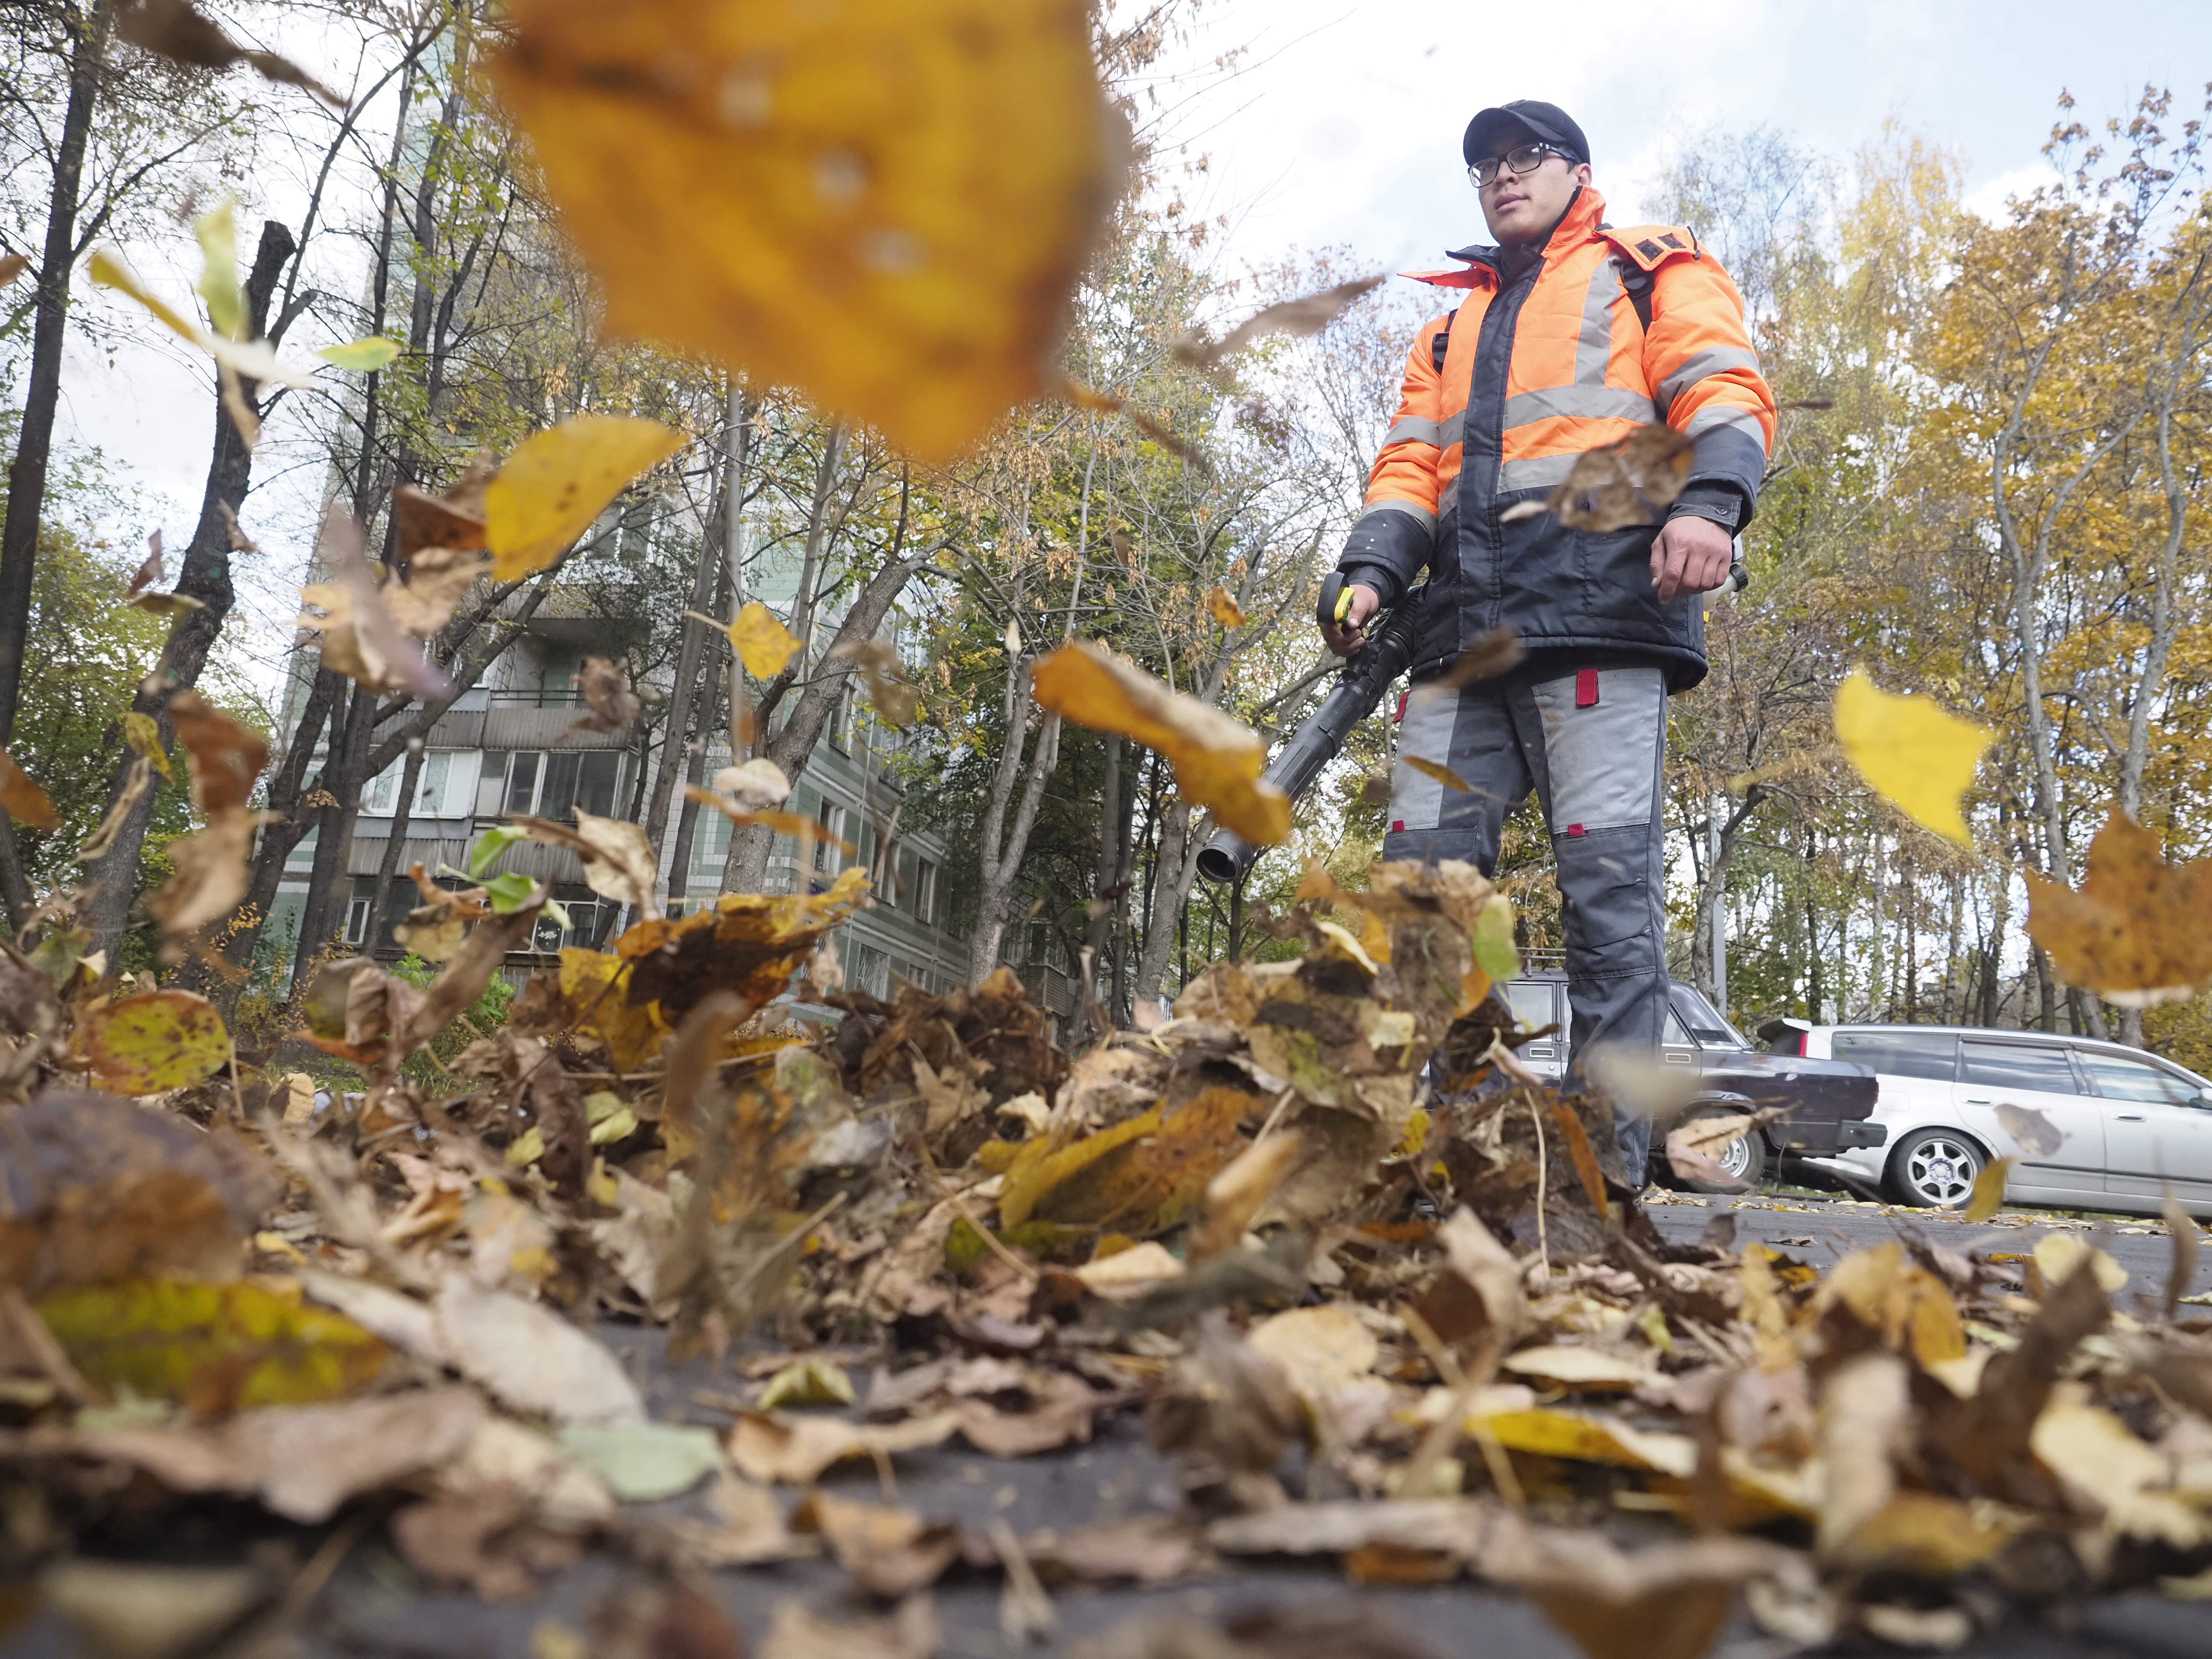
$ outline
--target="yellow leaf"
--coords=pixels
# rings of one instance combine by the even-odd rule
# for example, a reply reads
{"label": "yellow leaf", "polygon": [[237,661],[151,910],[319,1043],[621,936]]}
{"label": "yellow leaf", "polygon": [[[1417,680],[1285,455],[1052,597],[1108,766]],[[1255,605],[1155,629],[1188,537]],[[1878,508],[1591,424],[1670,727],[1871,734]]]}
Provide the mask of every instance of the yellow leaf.
{"label": "yellow leaf", "polygon": [[138,1096],[191,1086],[215,1074],[228,1062],[230,1039],[219,1012],[209,1000],[186,991],[170,988],[130,997],[97,1007],[80,1019],[77,1034],[95,1074],[114,1091]]}
{"label": "yellow leaf", "polygon": [[2124,1005],[2142,1006],[2182,997],[2212,982],[2212,859],[2172,865],[2164,861],[2160,838],[2115,809],[2089,848],[2086,876],[2078,892],[2031,872],[2025,873],[2030,900],[2028,933],[2047,951],[2061,979]]}
{"label": "yellow leaf", "polygon": [[2049,1233],[2039,1238],[2032,1255],[2047,1285],[2056,1289],[2080,1270],[2085,1259],[2100,1289],[2112,1295],[2125,1286],[2130,1273],[2112,1255],[2070,1233]]}
{"label": "yellow leaf", "polygon": [[808,1355],[793,1361],[769,1379],[757,1404],[759,1410],[766,1411],[786,1406],[852,1405],[855,1397],[853,1385],[846,1371],[833,1361],[818,1355]]}
{"label": "yellow leaf", "polygon": [[143,757],[165,778],[173,781],[174,775],[170,759],[161,741],[159,726],[153,716],[131,709],[122,715],[122,726],[127,744],[135,752]]}
{"label": "yellow leaf", "polygon": [[305,1403],[360,1391],[376,1379],[390,1357],[386,1346],[349,1318],[300,1303],[298,1295],[252,1283],[210,1284],[163,1279],[139,1279],[58,1292],[41,1300],[37,1310],[81,1370],[107,1387],[125,1387],[144,1396],[179,1401],[201,1415],[214,1415],[258,1406]]}
{"label": "yellow leaf", "polygon": [[1245,617],[1240,605],[1224,587],[1217,586],[1211,589],[1206,597],[1207,606],[1214,619],[1224,629],[1237,629],[1244,626]]}
{"label": "yellow leaf", "polygon": [[484,504],[487,540],[494,556],[493,576],[501,582],[516,580],[547,566],[591,526],[617,495],[639,474],[672,454],[685,442],[683,434],[659,422],[630,417],[578,415],[531,436],[514,450],[486,489]]}
{"label": "yellow leaf", "polygon": [[47,795],[3,750],[0,749],[0,805],[17,819],[41,831],[52,832],[59,828],[59,817]]}
{"label": "yellow leaf", "polygon": [[1994,735],[1990,730],[1946,712],[1926,698],[1895,696],[1881,691],[1862,670],[1854,669],[1838,690],[1833,709],[1834,730],[1849,759],[1875,791],[1923,827],[1964,847],[1972,847],[1971,836],[1960,802]]}
{"label": "yellow leaf", "polygon": [[246,337],[248,319],[244,295],[238,280],[234,201],[227,196],[216,207],[195,217],[192,228],[202,253],[203,267],[197,288],[206,307],[210,323],[218,333],[237,341]]}
{"label": "yellow leaf", "polygon": [[1968,1201],[1961,1214],[1961,1219],[1969,1224],[1978,1224],[1986,1220],[2002,1207],[2008,1176],[2016,1160],[2008,1157],[1996,1159],[1984,1167],[1974,1181]]}
{"label": "yellow leaf", "polygon": [[1061,319],[1099,221],[1118,191],[1120,135],[1097,86],[1087,11],[1060,0],[850,0],[842,5],[704,5],[698,0],[641,0],[614,13],[587,0],[525,0],[510,9],[514,45],[491,68],[499,92],[528,135],[567,227],[601,282],[615,327],[708,355],[878,428],[921,461],[944,462],[1042,389]]}
{"label": "yellow leaf", "polygon": [[1170,1115],[1162,1107],[1103,1130],[1054,1153],[1018,1158],[1007,1175],[1000,1205],[1002,1227],[1016,1227],[1033,1215],[1058,1223],[1106,1226],[1138,1237],[1172,1227],[1197,1209],[1210,1182],[1245,1147],[1237,1126],[1245,1116],[1264,1115],[1267,1102],[1235,1088],[1216,1085],[1201,1092]]}
{"label": "yellow leaf", "polygon": [[662,1039],[671,1030],[654,1002],[635,1006],[627,999],[627,964],[616,956],[572,945],[560,952],[560,986],[564,1000],[573,1011],[577,1030],[598,1036],[607,1046],[610,1058],[617,1071],[632,1072],[658,1051]]}
{"label": "yellow leaf", "polygon": [[765,605],[756,600],[746,604],[726,629],[748,673],[765,680],[781,672],[802,644]]}
{"label": "yellow leaf", "polygon": [[386,336],[374,335],[318,349],[315,355],[340,369],[361,372],[376,372],[386,367],[395,359],[400,349],[398,343]]}
{"label": "yellow leaf", "polygon": [[1119,732],[1158,750],[1171,762],[1181,792],[1194,804],[1212,808],[1220,823],[1257,844],[1274,844],[1288,837],[1291,817],[1290,802],[1281,791],[1260,781],[1267,759],[1266,746],[1256,733],[1210,706],[1170,689],[1100,646],[1078,641],[1063,647],[1036,665],[1033,682],[1037,704],[1092,729]]}
{"label": "yellow leaf", "polygon": [[1442,784],[1445,787],[1457,793],[1468,793],[1469,786],[1449,766],[1416,756],[1401,755],[1398,758],[1404,764]]}
{"label": "yellow leaf", "polygon": [[1381,1354],[1377,1340],[1349,1309],[1339,1304],[1291,1309],[1259,1322],[1246,1337],[1251,1347],[1280,1364],[1300,1399],[1319,1417],[1328,1410],[1331,1398],[1367,1377]]}

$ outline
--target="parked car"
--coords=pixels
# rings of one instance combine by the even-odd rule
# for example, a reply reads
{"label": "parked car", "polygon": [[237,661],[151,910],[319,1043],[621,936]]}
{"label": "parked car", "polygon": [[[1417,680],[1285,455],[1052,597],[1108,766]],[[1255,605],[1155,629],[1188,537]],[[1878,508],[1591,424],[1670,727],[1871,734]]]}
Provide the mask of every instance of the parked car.
{"label": "parked car", "polygon": [[[1693,985],[1673,984],[1660,1058],[1662,1064],[1697,1073],[1687,1115],[1722,1116],[1768,1105],[1789,1105],[1790,1115],[1732,1143],[1717,1159],[1734,1179],[1756,1184],[1778,1169],[1783,1158],[1820,1158],[1850,1149],[1880,1147],[1885,1131],[1870,1120],[1878,1089],[1873,1074],[1856,1064],[1759,1052]],[[1551,1080],[1564,1078],[1571,1058],[1565,971],[1536,967],[1505,987],[1509,1003],[1524,1030],[1559,1025],[1559,1035],[1521,1047],[1517,1055],[1528,1067]],[[1650,1177],[1674,1182],[1656,1136]]]}
{"label": "parked car", "polygon": [[[2194,1215],[2212,1215],[2212,1084],[2176,1064],[2119,1043],[2018,1030],[1896,1024],[1826,1025],[1778,1020],[1761,1029],[1774,1054],[1850,1060],[1874,1070],[1881,1089],[1873,1119],[1888,1132],[1886,1145],[1845,1149],[1823,1162],[1861,1179],[1882,1182],[1899,1202],[1944,1209],[1963,1206],[1980,1171],[1996,1157],[2014,1158],[2004,1190],[2008,1200],[2128,1212],[2158,1213],[2167,1186]],[[2038,1112],[2060,1139],[2055,1151],[2025,1145],[2007,1130],[2001,1108],[2008,1105]]]}

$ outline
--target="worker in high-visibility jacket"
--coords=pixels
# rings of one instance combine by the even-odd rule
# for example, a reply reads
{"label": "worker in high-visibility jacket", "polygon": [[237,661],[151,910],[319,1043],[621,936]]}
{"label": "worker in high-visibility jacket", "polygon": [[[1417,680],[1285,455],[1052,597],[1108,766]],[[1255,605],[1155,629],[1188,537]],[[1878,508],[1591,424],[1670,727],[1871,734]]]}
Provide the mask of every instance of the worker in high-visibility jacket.
{"label": "worker in high-visibility jacket", "polygon": [[[1463,153],[1495,246],[1454,250],[1456,269],[1407,274],[1466,295],[1455,312],[1423,325],[1408,354],[1399,406],[1371,471],[1364,508],[1340,558],[1348,598],[1322,632],[1340,655],[1364,644],[1363,623],[1429,570],[1425,619],[1400,734],[1400,752],[1449,769],[1464,791],[1409,765],[1395,769],[1384,858],[1466,860],[1493,872],[1505,815],[1534,791],[1546,814],[1562,896],[1576,1070],[1607,1046],[1650,1054],[1661,1042],[1667,1012],[1662,788],[1667,698],[1705,678],[1703,596],[1727,581],[1734,538],[1751,516],[1775,430],[1776,406],[1751,345],[1740,295],[1711,250],[1683,227],[1607,228],[1583,130],[1555,105],[1525,100],[1479,112],[1466,130]],[[1581,454],[1660,420],[1695,441],[1692,474],[1661,522],[1605,532],[1572,528],[1540,507]],[[1511,629],[1528,654],[1510,674],[1449,690],[1432,683],[1472,641],[1495,628]],[[1629,1109],[1615,1120],[1628,1179],[1642,1184],[1650,1121]]]}

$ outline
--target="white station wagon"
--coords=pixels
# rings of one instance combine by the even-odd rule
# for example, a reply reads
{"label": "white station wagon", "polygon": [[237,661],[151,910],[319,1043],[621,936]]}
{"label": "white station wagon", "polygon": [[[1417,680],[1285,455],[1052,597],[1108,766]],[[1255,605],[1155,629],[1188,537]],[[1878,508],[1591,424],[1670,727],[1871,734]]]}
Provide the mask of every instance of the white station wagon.
{"label": "white station wagon", "polygon": [[[2169,1061],[2120,1044],[2033,1032],[1921,1025],[1818,1025],[1792,1020],[1771,1022],[1760,1030],[1774,1052],[1855,1062],[1875,1073],[1881,1091],[1871,1120],[1887,1127],[1883,1145],[1807,1160],[1881,1186],[1901,1203],[1943,1208],[1963,1206],[1979,1171],[1997,1157],[2015,1158],[2006,1184],[2007,1200],[2113,1212],[2157,1213],[2168,1187],[2193,1215],[2212,1216],[2212,1083]],[[2004,1126],[2007,1105],[2039,1113],[2059,1139],[2054,1151],[2022,1144]]]}

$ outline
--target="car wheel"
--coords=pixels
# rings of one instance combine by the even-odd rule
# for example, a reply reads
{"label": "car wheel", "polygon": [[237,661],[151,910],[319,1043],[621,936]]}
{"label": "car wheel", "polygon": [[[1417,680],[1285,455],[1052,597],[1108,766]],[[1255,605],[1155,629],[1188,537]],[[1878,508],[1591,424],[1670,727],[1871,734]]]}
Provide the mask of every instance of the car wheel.
{"label": "car wheel", "polygon": [[1949,1129],[1927,1129],[1911,1135],[1899,1147],[1889,1165],[1890,1184],[1898,1200],[1910,1206],[1948,1210],[1962,1208],[1970,1199],[1975,1180],[1987,1163],[1986,1155],[1971,1139]]}
{"label": "car wheel", "polygon": [[[1715,1155],[1715,1159],[1732,1180],[1755,1188],[1761,1182],[1766,1170],[1767,1148],[1761,1134],[1754,1129],[1737,1138]],[[1720,1194],[1732,1193],[1738,1188],[1708,1182],[1675,1176],[1676,1183],[1686,1191]],[[1736,1108],[1716,1107],[1690,1112],[1685,1121],[1740,1115]],[[1662,1148],[1658,1161],[1667,1164]]]}

